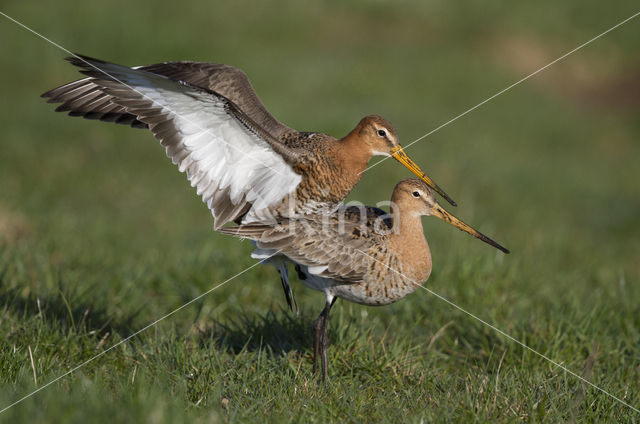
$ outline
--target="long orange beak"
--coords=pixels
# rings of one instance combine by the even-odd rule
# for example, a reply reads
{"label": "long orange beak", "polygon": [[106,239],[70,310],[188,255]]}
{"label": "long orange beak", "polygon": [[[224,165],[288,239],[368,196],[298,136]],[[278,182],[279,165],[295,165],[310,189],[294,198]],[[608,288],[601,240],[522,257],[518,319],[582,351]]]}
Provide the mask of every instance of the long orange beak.
{"label": "long orange beak", "polygon": [[391,151],[391,156],[406,167],[439,194],[453,206],[458,206],[435,182],[422,171],[418,165],[413,162],[405,152],[401,146],[396,146]]}
{"label": "long orange beak", "polygon": [[510,251],[493,240],[473,228],[449,213],[438,204],[436,203],[431,209],[430,214],[441,219],[446,222],[447,222],[463,231],[468,233],[498,249],[505,253],[510,253]]}

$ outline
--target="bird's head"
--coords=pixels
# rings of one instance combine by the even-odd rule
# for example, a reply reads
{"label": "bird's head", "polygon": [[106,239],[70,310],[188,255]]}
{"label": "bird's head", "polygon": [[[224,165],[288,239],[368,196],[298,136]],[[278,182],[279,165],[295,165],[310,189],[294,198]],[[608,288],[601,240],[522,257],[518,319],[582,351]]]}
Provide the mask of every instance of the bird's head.
{"label": "bird's head", "polygon": [[393,193],[392,202],[399,210],[397,213],[413,216],[434,216],[481,240],[506,253],[510,253],[508,249],[481,233],[457,218],[444,209],[437,201],[437,200],[426,183],[417,179],[408,179],[402,181],[396,185]]}
{"label": "bird's head", "polygon": [[363,118],[359,123],[355,130],[356,133],[369,150],[370,156],[383,156],[392,157],[406,167],[451,204],[456,206],[456,204],[434,181],[423,172],[420,168],[405,152],[399,143],[397,134],[391,123],[381,116],[375,115],[370,115]]}

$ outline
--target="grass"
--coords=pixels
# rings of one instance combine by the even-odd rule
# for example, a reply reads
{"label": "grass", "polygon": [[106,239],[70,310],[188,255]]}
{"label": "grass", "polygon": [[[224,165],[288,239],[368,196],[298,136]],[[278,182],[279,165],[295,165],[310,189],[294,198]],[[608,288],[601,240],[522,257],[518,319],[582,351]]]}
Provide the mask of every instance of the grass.
{"label": "grass", "polygon": [[[639,409],[640,405],[640,238],[638,87],[637,21],[633,21],[410,148],[409,153],[460,205],[454,213],[513,250],[507,257],[434,219],[423,220],[434,258],[434,270],[427,287]],[[340,301],[331,313],[330,386],[319,385],[311,375],[311,323],[322,307],[322,295],[294,283],[301,316],[292,316],[286,309],[277,275],[272,269],[255,267],[0,415],[0,422],[226,422],[290,421],[639,422],[640,415],[423,290],[389,307],[369,308]],[[65,53],[1,17],[0,150],[0,409],[24,396],[255,263],[249,257],[250,245],[213,233],[210,215],[148,133],[56,115],[37,95],[79,75],[61,60]],[[176,9],[174,2],[160,1],[151,6],[114,1],[48,6],[10,0],[1,10],[74,51],[131,65],[183,58],[228,63],[245,68],[270,111],[292,127],[343,135],[366,113],[380,113],[391,120],[406,144],[637,11],[630,0],[605,7],[599,1],[509,5],[492,1],[458,7],[448,2],[326,2],[308,6],[292,2],[215,4],[197,1]],[[389,160],[367,173],[350,198],[371,204],[388,199],[395,183],[409,174]]]}

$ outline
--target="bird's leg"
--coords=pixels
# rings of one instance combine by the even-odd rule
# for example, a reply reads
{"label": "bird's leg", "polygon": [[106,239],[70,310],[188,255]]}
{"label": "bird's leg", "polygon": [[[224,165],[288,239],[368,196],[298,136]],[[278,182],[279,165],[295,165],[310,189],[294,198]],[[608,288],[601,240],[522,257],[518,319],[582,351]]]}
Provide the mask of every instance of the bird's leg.
{"label": "bird's leg", "polygon": [[318,357],[320,355],[322,376],[322,381],[325,382],[327,377],[327,350],[329,345],[328,330],[328,323],[330,310],[336,298],[328,299],[323,310],[314,323],[315,336],[314,347],[314,354],[313,373],[316,374],[317,368]]}
{"label": "bird's leg", "polygon": [[321,356],[321,360],[322,378],[323,383],[326,382],[327,376],[327,352],[329,344],[328,327],[329,309],[327,309],[326,317],[324,321],[324,325],[322,331],[320,343]]}
{"label": "bird's leg", "polygon": [[287,303],[289,308],[291,312],[295,312],[297,316],[298,313],[298,308],[289,281],[289,274],[286,261],[279,259],[274,259],[272,258],[269,263],[275,267],[279,274]]}
{"label": "bird's leg", "polygon": [[278,269],[286,300],[289,308],[291,312],[298,314],[298,309],[288,278],[288,272],[285,266],[284,270]]}
{"label": "bird's leg", "polygon": [[319,355],[320,341],[320,323],[322,316],[320,315],[314,322],[314,348],[313,367],[312,371],[315,376],[317,369],[317,360]]}

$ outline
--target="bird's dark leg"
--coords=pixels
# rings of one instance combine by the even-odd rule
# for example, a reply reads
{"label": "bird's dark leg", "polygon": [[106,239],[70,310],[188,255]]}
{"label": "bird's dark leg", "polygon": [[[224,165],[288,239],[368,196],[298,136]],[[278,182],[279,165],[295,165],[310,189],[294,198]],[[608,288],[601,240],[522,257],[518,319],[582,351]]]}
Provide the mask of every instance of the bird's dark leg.
{"label": "bird's dark leg", "polygon": [[317,362],[319,354],[320,348],[321,321],[323,320],[322,314],[314,321],[314,346],[313,369],[314,376],[317,372]]}
{"label": "bird's dark leg", "polygon": [[280,275],[281,281],[283,288],[286,300],[291,312],[298,314],[298,309],[297,304],[290,285],[288,279],[288,273],[285,267],[284,271],[278,270],[278,272]]}
{"label": "bird's dark leg", "polygon": [[329,345],[328,330],[328,324],[330,309],[337,298],[331,298],[333,299],[328,299],[323,310],[314,323],[315,336],[314,347],[314,352],[313,373],[316,374],[317,368],[318,356],[320,356],[321,361],[322,381],[326,383],[327,375],[327,350]]}

